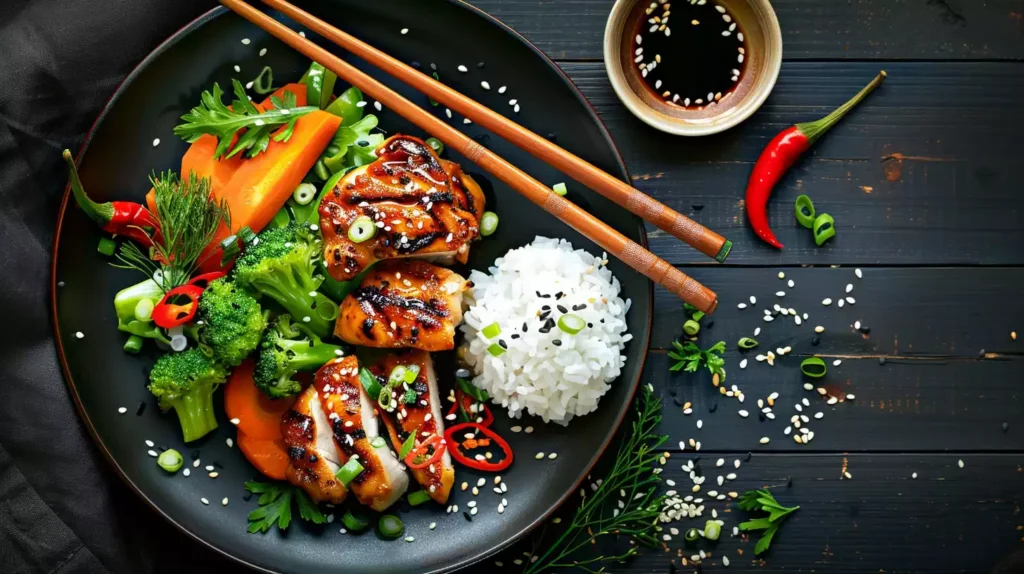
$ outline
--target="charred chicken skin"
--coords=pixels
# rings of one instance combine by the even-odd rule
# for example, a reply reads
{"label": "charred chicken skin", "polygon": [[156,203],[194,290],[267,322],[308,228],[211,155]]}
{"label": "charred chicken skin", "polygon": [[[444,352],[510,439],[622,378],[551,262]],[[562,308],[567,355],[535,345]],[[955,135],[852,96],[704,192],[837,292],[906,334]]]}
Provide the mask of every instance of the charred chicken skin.
{"label": "charred chicken skin", "polygon": [[387,509],[407,491],[409,479],[393,452],[386,447],[377,448],[370,443],[380,435],[376,413],[376,402],[371,400],[359,380],[359,365],[356,356],[349,356],[342,359],[331,361],[317,372],[314,385],[319,393],[320,404],[330,423],[334,439],[345,459],[356,458],[363,469],[348,485],[360,502],[378,511]]}
{"label": "charred chicken skin", "polygon": [[[444,437],[444,423],[436,377],[430,354],[423,351],[405,350],[384,355],[368,368],[385,390],[392,393],[391,409],[378,409],[388,430],[393,445],[403,445],[412,434],[416,434],[415,443],[416,447],[436,436]],[[455,472],[449,453],[445,448],[440,461],[421,469],[410,469],[413,476],[433,500],[441,504],[446,503],[455,478]],[[416,376],[414,381],[388,389],[389,376],[397,369],[405,371],[415,370]]]}
{"label": "charred chicken skin", "polygon": [[428,351],[453,350],[455,329],[462,320],[462,293],[471,286],[467,280],[448,269],[435,266],[421,260],[404,259],[383,262],[372,269],[360,285],[343,299],[334,334],[344,341],[355,345],[383,348],[412,348]]}
{"label": "charred chicken skin", "polygon": [[285,473],[289,482],[303,489],[313,501],[339,504],[346,498],[347,489],[335,476],[343,461],[333,438],[331,426],[322,408],[317,391],[311,386],[301,393],[291,409],[283,417],[281,427],[290,463]]}
{"label": "charred chicken skin", "polygon": [[[350,280],[375,261],[411,257],[428,258],[439,263],[465,262],[469,252],[469,243],[479,236],[479,217],[484,213],[484,197],[479,185],[456,164],[440,159],[429,145],[416,137],[396,135],[383,142],[376,150],[377,160],[348,172],[323,198],[319,210],[325,248],[324,256],[330,275],[338,280]],[[358,244],[349,238],[349,229],[355,219],[368,216],[377,228],[374,236]]]}

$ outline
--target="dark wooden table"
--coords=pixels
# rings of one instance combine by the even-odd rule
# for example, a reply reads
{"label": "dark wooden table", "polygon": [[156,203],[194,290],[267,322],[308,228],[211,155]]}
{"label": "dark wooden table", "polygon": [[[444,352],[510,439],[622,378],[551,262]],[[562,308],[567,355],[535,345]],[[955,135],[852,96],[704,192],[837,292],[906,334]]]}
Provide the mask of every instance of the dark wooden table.
{"label": "dark wooden table", "polygon": [[[750,120],[727,133],[693,140],[670,136],[647,127],[620,105],[607,80],[601,58],[602,35],[611,0],[476,0],[474,4],[504,21],[557,60],[606,121],[638,188],[732,239],[736,245],[726,265],[716,265],[661,231],[648,231],[652,250],[718,292],[722,306],[701,334],[701,342],[735,341],[762,326],[762,348],[793,347],[773,368],[753,360],[741,371],[737,352],[727,353],[728,380],[747,392],[744,406],[719,394],[707,376],[671,375],[666,351],[685,319],[679,301],[660,288],[656,293],[653,341],[644,376],[666,400],[663,428],[671,445],[692,438],[702,442],[700,457],[712,482],[718,456],[731,462],[754,452],[727,491],[781,485],[780,499],[802,507],[784,527],[763,562],[753,556],[753,542],[728,535],[743,513],[725,511],[726,533],[703,569],[722,569],[721,554],[730,557],[731,568],[773,572],[988,572],[1002,559],[1023,546],[1024,461],[1024,268],[1024,0],[773,0],[783,30],[785,62],[773,95]],[[746,227],[742,193],[758,152],[781,128],[825,115],[883,69],[889,71],[888,81],[786,176],[773,196],[770,219],[786,249],[778,252],[759,243]],[[838,237],[821,249],[793,220],[793,200],[804,192],[837,220]],[[830,363],[826,386],[832,394],[854,394],[856,399],[829,406],[817,393],[804,391],[798,363],[813,352]],[[682,543],[675,540],[613,572],[667,572]],[[802,398],[810,399],[814,441],[799,445],[782,432]],[[777,303],[811,315],[801,328],[788,319],[764,324],[761,308]],[[779,392],[776,421],[738,417],[739,407],[757,413],[756,398]],[[679,465],[696,454],[689,448],[673,457],[664,474],[686,492],[691,484]],[[842,298],[849,283],[856,305],[822,307],[822,298]],[[826,327],[818,348],[810,346],[815,324]],[[673,401],[673,395],[694,405],[689,417]],[[752,294],[758,298],[757,309],[737,309]],[[791,290],[777,276],[781,270],[796,283]],[[871,329],[867,336],[853,329],[858,320]],[[676,524],[680,529],[704,524],[702,520]],[[517,555],[508,553],[498,558],[507,564]]]}

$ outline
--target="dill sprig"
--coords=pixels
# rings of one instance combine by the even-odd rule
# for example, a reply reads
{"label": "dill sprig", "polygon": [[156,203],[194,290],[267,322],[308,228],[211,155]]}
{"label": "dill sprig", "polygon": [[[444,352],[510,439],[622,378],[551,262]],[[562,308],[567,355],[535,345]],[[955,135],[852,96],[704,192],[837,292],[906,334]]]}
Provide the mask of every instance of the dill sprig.
{"label": "dill sprig", "polygon": [[[230,108],[222,102],[223,91],[216,82],[212,91],[202,91],[200,104],[181,117],[184,122],[173,129],[174,134],[191,143],[207,133],[219,139],[214,156],[219,159],[226,153],[229,158],[243,151],[251,158],[266,150],[274,130],[284,125],[280,132],[272,137],[275,142],[288,141],[293,133],[295,123],[298,118],[319,108],[312,106],[298,107],[295,93],[285,91],[282,98],[270,97],[275,109],[263,112],[253,104],[239,81],[232,79],[235,98]],[[238,141],[232,146],[232,139],[239,133]]]}
{"label": "dill sprig", "polygon": [[[626,535],[639,544],[652,547],[658,544],[656,533],[665,495],[657,493],[661,481],[659,460],[662,456],[656,451],[668,438],[654,433],[661,419],[661,399],[653,396],[653,387],[644,385],[637,407],[637,418],[620,445],[611,470],[595,491],[581,502],[570,525],[553,544],[525,569],[525,574],[536,574],[558,568],[578,568],[588,572],[603,572],[605,563],[621,562],[638,553],[638,547],[632,544],[627,551],[613,556],[575,557],[577,553],[607,535]],[[621,499],[623,507],[608,502]]]}
{"label": "dill sprig", "polygon": [[230,213],[226,200],[217,201],[210,193],[210,179],[199,177],[191,171],[187,180],[180,180],[175,172],[169,171],[158,176],[155,172],[150,178],[154,190],[156,211],[153,215],[159,228],[150,235],[152,242],[150,253],[145,253],[134,242],[123,242],[117,256],[121,268],[135,269],[149,277],[160,276],[159,284],[165,292],[186,283],[194,272],[206,247],[212,242],[220,225],[230,226]]}

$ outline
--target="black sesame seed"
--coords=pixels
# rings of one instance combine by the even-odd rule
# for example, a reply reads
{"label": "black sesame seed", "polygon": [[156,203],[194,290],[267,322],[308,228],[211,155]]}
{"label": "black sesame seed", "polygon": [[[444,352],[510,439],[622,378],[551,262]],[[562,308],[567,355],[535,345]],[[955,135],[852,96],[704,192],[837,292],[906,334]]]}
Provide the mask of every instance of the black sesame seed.
{"label": "black sesame seed", "polygon": [[703,204],[693,204],[691,208],[695,211],[700,211],[704,208]]}
{"label": "black sesame seed", "polygon": [[463,514],[466,520],[472,522],[473,519],[469,513],[464,511]]}
{"label": "black sesame seed", "polygon": [[192,460],[197,460],[200,456],[200,452],[199,450],[195,450],[191,452],[191,456]]}
{"label": "black sesame seed", "polygon": [[478,62],[476,66],[478,69],[482,69],[485,67],[485,63],[483,62]]}
{"label": "black sesame seed", "polygon": [[135,414],[137,415],[135,416],[141,416],[145,410],[146,408],[146,403],[144,402],[140,402]]}
{"label": "black sesame seed", "polygon": [[219,469],[223,469],[224,468],[221,464],[221,463],[215,461],[215,462],[212,463],[213,466]]}
{"label": "black sesame seed", "polygon": [[507,350],[508,347],[506,342],[503,340],[499,339],[498,342],[499,345],[503,348]]}
{"label": "black sesame seed", "polygon": [[812,338],[811,343],[814,346],[818,346],[820,343],[820,337],[816,336]]}
{"label": "black sesame seed", "polygon": [[787,480],[787,487],[792,487],[792,478],[790,475]]}
{"label": "black sesame seed", "polygon": [[556,305],[557,310],[559,310],[559,312],[564,314],[567,313],[568,313],[568,309],[562,305]]}
{"label": "black sesame seed", "polygon": [[749,450],[745,458],[745,462],[749,462],[752,458],[752,452],[749,452]]}
{"label": "black sesame seed", "polygon": [[528,332],[528,327],[527,323],[524,322],[524,323],[521,330],[525,333],[526,332]]}
{"label": "black sesame seed", "polygon": [[411,66],[415,69],[419,69],[421,66],[421,64],[417,61],[413,61],[412,63],[411,61]]}
{"label": "black sesame seed", "polygon": [[556,346],[561,346],[562,342],[561,340],[557,339],[556,339],[551,342]]}
{"label": "black sesame seed", "polygon": [[543,311],[545,311],[550,310],[550,306],[548,305],[543,305],[541,309]]}
{"label": "black sesame seed", "polygon": [[248,501],[252,499],[253,493],[252,492],[246,491],[242,498],[243,498],[244,501]]}
{"label": "black sesame seed", "polygon": [[538,320],[542,321],[546,320],[550,317],[551,313],[550,311],[547,311],[538,316]]}
{"label": "black sesame seed", "polygon": [[860,331],[864,334],[870,334],[871,330],[870,327],[866,326],[862,326],[860,329]]}
{"label": "black sesame seed", "polygon": [[1004,432],[1004,433],[1008,431],[1009,425],[1007,422],[1003,422],[1001,425],[1002,432]]}
{"label": "black sesame seed", "polygon": [[879,365],[885,365],[886,363],[886,358],[884,357],[880,357],[878,360]]}
{"label": "black sesame seed", "polygon": [[511,337],[510,338],[514,340],[520,338],[520,335],[518,334],[513,334],[509,336]]}
{"label": "black sesame seed", "polygon": [[591,323],[587,323],[588,328],[593,328],[593,324]]}
{"label": "black sesame seed", "polygon": [[715,323],[714,321],[709,321],[704,327],[705,329],[709,329],[713,327]]}
{"label": "black sesame seed", "polygon": [[673,399],[674,404],[681,407],[684,403],[680,398],[677,397]]}
{"label": "black sesame seed", "polygon": [[709,407],[708,409],[710,413],[715,413],[718,407],[717,403],[712,403]]}
{"label": "black sesame seed", "polygon": [[435,71],[437,70],[437,67],[435,63],[430,63],[430,68]]}
{"label": "black sesame seed", "polygon": [[985,349],[981,349],[979,352],[979,358],[984,358],[986,353]]}
{"label": "black sesame seed", "polygon": [[557,141],[557,134],[556,134],[552,132],[545,135],[546,139],[553,142]]}
{"label": "black sesame seed", "polygon": [[585,309],[588,306],[584,303],[585,304],[580,304],[572,306],[572,310],[577,311]]}

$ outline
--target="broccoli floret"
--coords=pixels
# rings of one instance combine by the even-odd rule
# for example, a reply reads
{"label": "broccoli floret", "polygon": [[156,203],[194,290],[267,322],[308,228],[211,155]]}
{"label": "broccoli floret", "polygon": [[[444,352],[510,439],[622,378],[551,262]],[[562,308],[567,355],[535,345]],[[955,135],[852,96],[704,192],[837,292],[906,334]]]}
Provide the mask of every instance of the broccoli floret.
{"label": "broccoli floret", "polygon": [[210,348],[215,359],[227,366],[237,366],[258,347],[261,335],[267,323],[259,302],[233,281],[222,278],[211,282],[201,295],[197,317],[202,323],[198,333],[199,341]]}
{"label": "broccoli floret", "polygon": [[217,427],[213,402],[213,395],[218,386],[226,380],[228,370],[195,348],[191,348],[182,352],[170,353],[159,358],[150,373],[150,383],[147,388],[158,398],[161,409],[166,410],[173,408],[177,414],[183,433],[184,442],[193,441],[205,435]]}
{"label": "broccoli floret", "polygon": [[254,371],[254,383],[263,393],[272,398],[279,398],[298,394],[301,390],[301,384],[293,378],[298,371],[314,371],[341,354],[342,347],[323,342],[302,325],[294,323],[289,315],[281,315],[264,335]]}
{"label": "broccoli floret", "polygon": [[271,298],[281,305],[284,310],[306,326],[318,337],[327,337],[332,330],[333,320],[337,315],[337,305],[321,294],[316,292],[324,278],[316,272],[321,259],[320,246],[308,228],[295,224],[286,227],[263,230],[245,249],[243,255],[236,260],[233,278],[241,285]]}
{"label": "broccoli floret", "polygon": [[119,291],[114,298],[114,305],[118,322],[117,329],[140,337],[154,339],[166,343],[170,342],[161,329],[152,322],[151,317],[153,307],[163,298],[164,293],[160,286],[152,279],[148,279]]}

